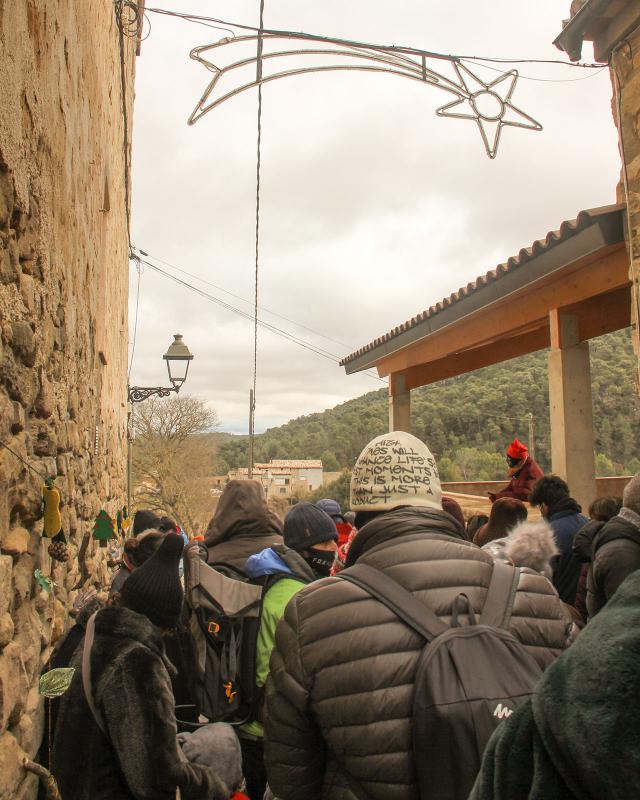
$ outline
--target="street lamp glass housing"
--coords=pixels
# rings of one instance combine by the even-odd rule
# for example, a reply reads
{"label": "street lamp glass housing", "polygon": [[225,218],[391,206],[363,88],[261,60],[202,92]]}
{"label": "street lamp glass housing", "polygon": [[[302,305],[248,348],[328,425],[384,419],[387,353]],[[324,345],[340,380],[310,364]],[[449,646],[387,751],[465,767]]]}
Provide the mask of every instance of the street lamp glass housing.
{"label": "street lamp glass housing", "polygon": [[186,379],[190,362],[193,358],[193,356],[184,342],[181,334],[174,334],[174,340],[162,358],[166,360],[169,378],[176,391],[182,386]]}

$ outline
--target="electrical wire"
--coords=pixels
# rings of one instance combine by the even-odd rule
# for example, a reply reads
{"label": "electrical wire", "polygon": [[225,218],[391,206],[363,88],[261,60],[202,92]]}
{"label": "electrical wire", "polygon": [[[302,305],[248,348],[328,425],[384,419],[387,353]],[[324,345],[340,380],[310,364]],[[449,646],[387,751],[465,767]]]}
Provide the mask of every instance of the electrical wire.
{"label": "electrical wire", "polygon": [[3,441],[0,441],[0,446],[4,448],[8,451],[17,459],[22,462],[24,466],[41,479],[46,479],[43,473],[36,469],[30,464],[18,453]]}
{"label": "electrical wire", "polygon": [[[560,79],[542,78],[524,75],[518,73],[518,79],[527,80],[537,82],[560,83],[574,82],[587,80],[592,78],[608,68],[606,64],[588,75],[577,78]],[[460,61],[472,62],[478,64],[488,70],[502,74],[503,70],[490,66],[479,59],[477,60],[473,60],[465,58],[461,58]]]}
{"label": "electrical wire", "polygon": [[[253,314],[237,307],[209,293],[170,273],[148,260],[141,258],[141,262],[159,274],[196,293],[205,299],[243,318],[253,322],[254,318]],[[342,358],[336,354],[332,353],[263,320],[258,317],[258,325],[262,328],[328,360],[338,364]],[[367,376],[381,382],[387,382],[383,378],[368,372],[362,372]]]}
{"label": "electrical wire", "polygon": [[[203,278],[141,249],[133,247],[133,250],[144,256],[151,258],[155,261],[165,265],[176,271],[201,282],[236,299],[248,304],[253,305],[253,300],[249,300]],[[264,306],[258,305],[258,309],[309,332],[314,334],[319,337],[352,351],[358,349],[353,345],[328,336],[298,321],[280,314]]]}
{"label": "electrical wire", "polygon": [[485,61],[497,63],[516,64],[516,63],[561,65],[574,68],[599,69],[608,65],[600,62],[592,63],[574,62],[558,59],[511,58],[484,56],[447,54],[408,46],[390,45],[383,45],[343,39],[336,37],[325,36],[298,31],[258,28],[213,17],[192,14],[155,7],[156,8],[146,8],[146,12],[173,17],[211,27],[219,26],[234,36],[233,29],[267,34],[273,36],[293,36],[310,40],[330,43],[339,42],[345,45],[377,50],[382,50],[451,61]]}
{"label": "electrical wire", "polygon": [[255,429],[255,419],[258,355],[258,308],[259,274],[260,228],[260,189],[261,167],[262,117],[262,51],[263,47],[262,32],[264,25],[264,8],[265,0],[260,0],[260,9],[259,16],[260,30],[257,51],[257,69],[258,91],[257,118],[256,187],[255,216],[255,252],[254,307],[254,342],[253,387],[251,398],[251,409],[249,430],[250,442],[250,453],[249,474],[250,478],[253,471],[253,460]]}
{"label": "electrical wire", "polygon": [[[125,50],[124,46],[125,26],[123,19],[124,6],[131,10],[131,5],[124,0],[115,0],[114,7],[118,31],[120,70],[121,98],[123,126],[124,177],[125,209],[128,247],[131,254],[130,213],[130,188],[129,184],[130,174],[130,156],[128,134],[128,118],[125,71]],[[127,26],[129,31],[134,23],[138,27],[138,17],[136,16],[133,22],[129,19]],[[128,38],[134,34],[127,33]]]}
{"label": "electrical wire", "polygon": [[131,354],[128,373],[128,382],[130,382],[132,368],[136,345],[138,323],[139,301],[140,297],[141,267],[140,258],[134,254],[131,255],[132,260],[136,261],[137,273],[137,285],[136,296],[135,315]]}

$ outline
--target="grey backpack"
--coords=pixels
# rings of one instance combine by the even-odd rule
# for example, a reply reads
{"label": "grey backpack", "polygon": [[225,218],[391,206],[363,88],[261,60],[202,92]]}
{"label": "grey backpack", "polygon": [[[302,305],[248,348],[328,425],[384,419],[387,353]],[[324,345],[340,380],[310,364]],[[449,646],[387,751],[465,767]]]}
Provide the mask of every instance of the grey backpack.
{"label": "grey backpack", "polygon": [[[520,570],[502,562],[495,562],[491,581],[479,623],[466,595],[461,594],[454,600],[451,624],[447,625],[427,606],[388,575],[368,565],[358,564],[340,573],[341,578],[357,585],[386,606],[425,639],[426,643],[419,658],[414,685],[412,735],[415,768],[422,800],[466,800],[472,788],[479,769],[484,749],[496,726],[531,695],[541,675],[541,668],[508,630]],[[363,800],[367,795],[353,778],[349,777],[354,792]],[[462,616],[467,616],[469,625],[461,625]]]}

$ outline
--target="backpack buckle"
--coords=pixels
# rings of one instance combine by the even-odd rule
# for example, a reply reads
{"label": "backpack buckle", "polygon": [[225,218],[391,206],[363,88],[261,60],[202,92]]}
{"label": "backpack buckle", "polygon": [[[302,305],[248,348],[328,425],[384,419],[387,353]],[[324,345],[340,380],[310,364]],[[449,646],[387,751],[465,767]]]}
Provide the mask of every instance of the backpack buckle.
{"label": "backpack buckle", "polygon": [[216,622],[212,620],[208,622],[208,624],[207,628],[209,633],[215,636],[219,633],[220,629],[220,625]]}
{"label": "backpack buckle", "polygon": [[237,691],[233,689],[233,682],[229,681],[222,684],[225,690],[225,694],[228,702],[230,704],[233,702],[237,695]]}

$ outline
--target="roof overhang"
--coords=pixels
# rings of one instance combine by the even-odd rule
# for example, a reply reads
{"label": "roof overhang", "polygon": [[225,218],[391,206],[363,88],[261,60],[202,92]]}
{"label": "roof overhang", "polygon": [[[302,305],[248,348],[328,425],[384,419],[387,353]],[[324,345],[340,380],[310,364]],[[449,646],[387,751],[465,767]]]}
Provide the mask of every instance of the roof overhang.
{"label": "roof overhang", "polygon": [[443,301],[346,358],[342,363],[348,374],[375,367],[381,376],[403,372],[408,379],[408,388],[455,375],[549,346],[549,313],[559,307],[577,315],[580,320],[582,340],[629,325],[628,276],[628,259],[624,245],[624,206],[610,206],[583,212],[575,220],[563,223],[561,228],[499,267]]}
{"label": "roof overhang", "polygon": [[613,50],[622,41],[640,24],[640,4],[635,0],[588,0],[565,24],[563,30],[554,41],[555,46],[566,52],[572,62],[581,60],[583,41],[590,41],[594,42],[594,53],[596,60],[603,63],[608,61]]}

